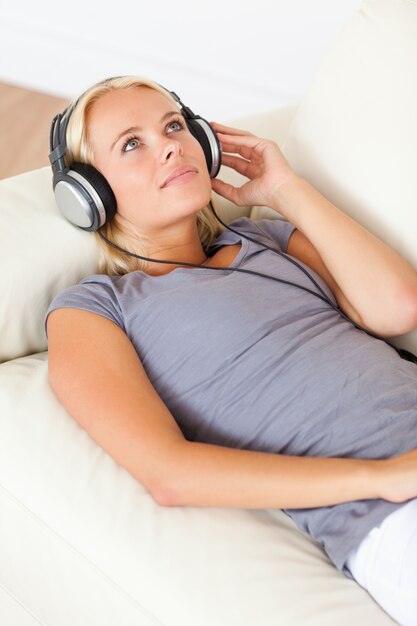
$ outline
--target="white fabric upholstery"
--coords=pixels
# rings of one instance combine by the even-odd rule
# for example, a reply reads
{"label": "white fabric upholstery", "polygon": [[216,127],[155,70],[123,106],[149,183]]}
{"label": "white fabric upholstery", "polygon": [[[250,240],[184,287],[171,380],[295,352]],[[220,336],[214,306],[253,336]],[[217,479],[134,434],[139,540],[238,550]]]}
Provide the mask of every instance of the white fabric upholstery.
{"label": "white fabric upholstery", "polygon": [[[417,0],[365,0],[351,22],[343,29],[322,61],[303,101],[298,108],[283,148],[290,164],[338,206],[399,251],[417,267],[417,114]],[[396,342],[417,353],[417,331]]]}
{"label": "white fabric upholstery", "polygon": [[93,237],[86,233],[70,227],[57,212],[52,191],[51,172],[49,167],[1,181],[0,186],[0,249],[2,273],[2,314],[0,318],[0,362],[45,350],[47,346],[43,330],[43,318],[52,297],[64,288],[79,281],[82,277],[96,271],[98,260],[98,251]]}
{"label": "white fabric upholstery", "polygon": [[[158,506],[144,488],[110,458],[76,423],[59,404],[49,385],[47,377],[47,353],[43,353],[0,364],[0,587],[44,624],[103,626],[208,626],[291,625],[316,626],[359,623],[388,626],[391,622],[360,587],[336,571],[316,544],[296,529],[291,520],[280,511],[257,511],[214,508],[166,508]],[[14,626],[27,626],[20,616]],[[4,615],[0,593],[0,618]]]}
{"label": "white fabric upholstery", "polygon": [[[48,384],[46,343],[43,333],[43,316],[50,298],[64,287],[97,270],[98,251],[93,237],[68,225],[55,210],[48,167],[0,182],[0,251],[3,263],[3,287],[1,308],[0,387],[0,623],[9,626],[28,626],[44,624],[103,626],[254,626],[324,626],[360,624],[386,626],[394,623],[355,582],[346,578],[333,567],[319,546],[298,530],[283,512],[158,506],[144,489],[85,433],[60,405]],[[414,259],[409,237],[415,221],[416,75],[416,56],[411,39],[411,21],[416,24],[416,3],[409,0],[367,0],[325,56],[306,99],[297,110],[285,109],[238,121],[235,125],[278,140],[296,168],[341,207],[365,221]],[[251,210],[234,208],[223,202],[222,214],[228,221]],[[266,209],[256,206],[250,214],[255,218],[263,216]],[[381,91],[384,77],[396,95]],[[386,121],[382,145],[378,128]],[[360,73],[366,67],[368,80]]]}

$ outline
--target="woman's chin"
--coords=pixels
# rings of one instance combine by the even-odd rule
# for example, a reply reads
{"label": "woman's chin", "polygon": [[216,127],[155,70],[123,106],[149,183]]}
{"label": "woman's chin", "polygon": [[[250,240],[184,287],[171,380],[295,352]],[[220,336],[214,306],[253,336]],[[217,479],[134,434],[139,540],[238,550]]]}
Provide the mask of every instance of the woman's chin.
{"label": "woman's chin", "polygon": [[179,200],[181,211],[189,213],[197,213],[208,205],[211,200],[211,194],[204,194],[198,195],[194,193],[188,194],[182,196]]}

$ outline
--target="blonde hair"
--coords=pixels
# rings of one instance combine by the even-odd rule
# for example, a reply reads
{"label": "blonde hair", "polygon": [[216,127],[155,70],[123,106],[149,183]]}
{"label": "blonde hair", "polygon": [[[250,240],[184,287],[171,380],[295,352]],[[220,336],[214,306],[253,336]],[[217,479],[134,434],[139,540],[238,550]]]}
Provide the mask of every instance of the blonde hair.
{"label": "blonde hair", "polygon": [[[145,86],[160,92],[174,103],[177,109],[181,108],[176,100],[162,87],[156,83],[147,79],[135,76],[122,76],[107,79],[94,85],[70,106],[73,106],[66,133],[67,151],[65,157],[65,164],[68,168],[75,162],[79,162],[93,165],[93,148],[88,136],[86,123],[87,115],[93,104],[104,95],[114,90]],[[100,269],[105,273],[113,275],[122,275],[135,270],[146,270],[149,262],[137,259],[114,249],[104,242],[98,233],[94,233],[100,245],[101,254]],[[100,230],[105,237],[118,246],[142,256],[147,256],[144,239],[138,232],[132,233],[127,233],[121,229],[116,211],[114,218],[106,222]],[[211,210],[212,198],[209,204],[198,212],[196,216],[198,233],[204,250],[208,247],[225,228],[218,222]]]}

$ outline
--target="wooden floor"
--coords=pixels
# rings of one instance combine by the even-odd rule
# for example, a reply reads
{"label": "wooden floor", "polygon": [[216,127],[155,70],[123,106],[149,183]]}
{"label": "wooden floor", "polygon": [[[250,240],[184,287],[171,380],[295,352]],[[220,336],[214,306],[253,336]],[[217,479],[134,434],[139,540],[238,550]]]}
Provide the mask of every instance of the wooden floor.
{"label": "wooden floor", "polygon": [[67,104],[67,100],[8,84],[0,83],[0,179],[8,177],[49,164],[49,131],[51,122],[55,114],[63,110]]}

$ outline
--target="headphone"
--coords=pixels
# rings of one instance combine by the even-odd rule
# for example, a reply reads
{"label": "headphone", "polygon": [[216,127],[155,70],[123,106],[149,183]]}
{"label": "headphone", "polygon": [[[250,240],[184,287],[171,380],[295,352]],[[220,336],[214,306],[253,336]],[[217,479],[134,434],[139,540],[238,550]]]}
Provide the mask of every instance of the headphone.
{"label": "headphone", "polygon": [[[64,158],[67,151],[66,138],[67,127],[73,111],[80,99],[79,97],[76,102],[54,117],[51,124],[50,135],[50,152],[49,157],[53,174],[53,186],[56,203],[60,211],[67,220],[81,229],[88,231],[97,231],[108,221],[114,217],[117,207],[116,199],[110,185],[102,174],[90,164],[76,162],[67,168],[64,163]],[[211,178],[217,177],[221,164],[221,144],[213,127],[204,119],[185,106],[177,94],[159,85],[165,91],[171,96],[180,107],[179,113],[183,116],[190,132],[200,144],[204,153],[209,173]],[[104,84],[110,79],[106,79],[95,86]]]}

